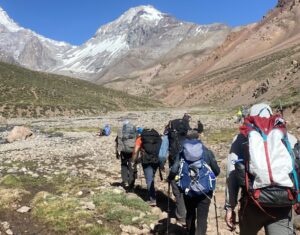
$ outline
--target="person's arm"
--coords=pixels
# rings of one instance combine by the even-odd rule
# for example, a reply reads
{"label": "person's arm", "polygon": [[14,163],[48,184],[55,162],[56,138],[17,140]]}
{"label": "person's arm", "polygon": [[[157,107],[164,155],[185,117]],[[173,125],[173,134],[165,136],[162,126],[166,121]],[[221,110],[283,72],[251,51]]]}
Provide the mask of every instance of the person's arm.
{"label": "person's arm", "polygon": [[237,204],[238,198],[239,189],[239,185],[235,174],[235,168],[233,162],[237,160],[238,160],[238,156],[233,153],[230,153],[227,159],[226,184],[225,193],[225,209],[232,208],[230,209],[234,210]]}
{"label": "person's arm", "polygon": [[132,162],[134,162],[134,164],[137,160],[139,153],[139,152],[141,148],[142,143],[140,135],[139,138],[138,136],[135,142],[135,145],[134,150],[132,154]]}
{"label": "person's arm", "polygon": [[180,153],[177,153],[174,158],[173,164],[171,165],[169,174],[167,178],[169,182],[170,181],[173,180],[177,174],[179,170],[180,166]]}
{"label": "person's arm", "polygon": [[224,205],[226,212],[226,223],[228,227],[232,230],[234,230],[236,221],[235,220],[235,214],[234,210],[237,204],[239,191],[240,187],[236,175],[234,162],[240,159],[242,159],[243,153],[243,145],[246,140],[246,139],[242,134],[238,134],[240,135],[235,136],[231,146],[230,153],[228,156],[227,161],[226,177],[225,200],[225,207]]}
{"label": "person's arm", "polygon": [[220,173],[220,169],[215,158],[215,156],[213,152],[211,150],[207,149],[207,153],[206,162],[211,168],[215,175],[216,176],[218,176]]}

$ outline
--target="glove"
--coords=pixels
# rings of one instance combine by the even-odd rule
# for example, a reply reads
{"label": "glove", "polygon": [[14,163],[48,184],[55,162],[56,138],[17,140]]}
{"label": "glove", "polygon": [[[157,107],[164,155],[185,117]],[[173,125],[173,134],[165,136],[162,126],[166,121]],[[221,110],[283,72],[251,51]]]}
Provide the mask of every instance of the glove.
{"label": "glove", "polygon": [[226,218],[225,216],[226,223],[228,227],[231,230],[229,231],[234,231],[236,228],[236,215],[234,211],[230,208],[227,208],[226,211]]}

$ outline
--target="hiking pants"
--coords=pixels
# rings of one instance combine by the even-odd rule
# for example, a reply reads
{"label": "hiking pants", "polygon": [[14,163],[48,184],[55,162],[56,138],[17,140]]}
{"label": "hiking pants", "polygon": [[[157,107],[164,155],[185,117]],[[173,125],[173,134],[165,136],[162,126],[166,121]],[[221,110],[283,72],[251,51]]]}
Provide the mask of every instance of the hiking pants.
{"label": "hiking pants", "polygon": [[186,211],[184,199],[183,193],[180,191],[177,185],[175,180],[171,180],[171,184],[173,195],[175,196],[176,202],[175,201],[176,205],[175,214],[177,219],[179,220],[183,220],[184,222],[186,215]]}
{"label": "hiking pants", "polygon": [[[245,204],[247,203],[241,201],[241,208],[239,212],[239,216],[240,220],[239,222],[240,230],[240,235],[256,235],[261,228],[264,227],[266,235],[293,235],[294,233],[293,229],[292,212],[292,207],[270,208],[266,208],[264,213],[259,207],[252,203]],[[265,214],[268,213],[269,215]]]}
{"label": "hiking pants", "polygon": [[131,160],[132,158],[132,153],[129,153],[121,152],[121,171],[122,183],[126,185],[127,183],[129,187],[133,187],[134,185],[135,180],[136,176],[135,177],[136,171],[136,169],[134,169],[133,164]]}
{"label": "hiking pants", "polygon": [[[176,205],[175,214],[177,219],[180,220],[184,220],[186,216],[186,211],[184,199],[183,194],[184,193],[180,191],[177,185],[175,180],[171,180],[171,185],[172,191],[176,201],[175,203]],[[175,157],[174,157],[171,155],[169,155],[169,166],[170,172],[173,167],[176,168],[174,169],[179,168],[179,155]]]}
{"label": "hiking pants", "polygon": [[[208,194],[209,198],[205,196],[192,197],[184,195],[184,200],[186,208],[186,218],[187,234],[190,235],[206,235],[207,225],[207,221],[210,203],[211,203],[211,194]],[[195,221],[197,218],[197,230],[195,226]]]}
{"label": "hiking pants", "polygon": [[143,169],[146,181],[149,198],[150,201],[152,201],[156,200],[156,196],[154,183],[155,179],[155,174],[158,168],[158,164],[142,164]]}

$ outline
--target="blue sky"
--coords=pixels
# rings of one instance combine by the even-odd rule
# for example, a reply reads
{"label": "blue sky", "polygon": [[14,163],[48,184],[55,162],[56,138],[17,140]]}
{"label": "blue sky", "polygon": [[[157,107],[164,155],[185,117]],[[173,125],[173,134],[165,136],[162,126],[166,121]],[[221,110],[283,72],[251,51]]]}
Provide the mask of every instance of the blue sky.
{"label": "blue sky", "polygon": [[131,7],[142,5],[152,5],[161,12],[168,13],[181,20],[192,22],[199,24],[208,24],[218,22],[225,23],[231,26],[245,25],[259,20],[271,9],[276,5],[277,0],[0,0],[0,5],[8,14],[13,20],[23,27],[29,28],[38,33],[51,39],[68,42],[72,44],[79,45],[91,38],[100,26],[112,21],[118,17]]}

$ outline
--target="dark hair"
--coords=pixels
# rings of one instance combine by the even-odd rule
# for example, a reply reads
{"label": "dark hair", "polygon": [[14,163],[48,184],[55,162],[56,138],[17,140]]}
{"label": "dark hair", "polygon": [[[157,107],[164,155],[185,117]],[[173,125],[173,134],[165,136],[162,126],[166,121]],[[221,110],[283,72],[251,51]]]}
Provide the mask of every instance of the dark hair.
{"label": "dark hair", "polygon": [[185,113],[183,117],[183,119],[189,121],[191,117],[188,113]]}

